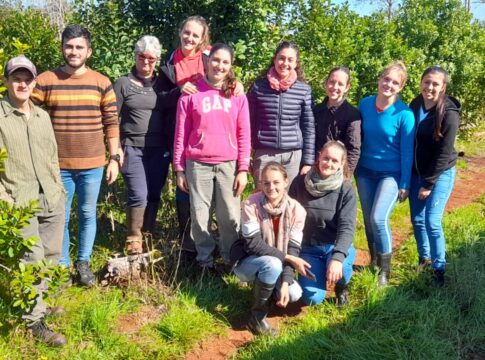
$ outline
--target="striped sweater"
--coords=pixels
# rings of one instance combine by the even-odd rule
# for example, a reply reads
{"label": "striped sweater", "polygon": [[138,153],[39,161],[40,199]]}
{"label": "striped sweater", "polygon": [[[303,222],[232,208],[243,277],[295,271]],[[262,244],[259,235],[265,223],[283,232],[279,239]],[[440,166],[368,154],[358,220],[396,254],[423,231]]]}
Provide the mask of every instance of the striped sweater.
{"label": "striped sweater", "polygon": [[70,75],[59,68],[53,71],[48,71],[39,75],[32,97],[33,101],[40,105],[44,105],[51,118],[58,147],[60,169],[89,169],[104,166],[106,154],[105,138],[119,137],[119,129],[116,102],[116,97],[109,79],[97,72],[89,69],[82,75]]}

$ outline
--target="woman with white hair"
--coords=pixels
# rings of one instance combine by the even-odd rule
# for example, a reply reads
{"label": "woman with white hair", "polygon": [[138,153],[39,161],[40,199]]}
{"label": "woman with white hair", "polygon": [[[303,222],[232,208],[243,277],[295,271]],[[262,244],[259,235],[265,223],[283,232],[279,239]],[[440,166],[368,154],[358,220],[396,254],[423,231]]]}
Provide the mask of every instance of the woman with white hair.
{"label": "woman with white hair", "polygon": [[161,191],[166,179],[171,158],[169,153],[163,150],[163,124],[160,101],[156,95],[160,91],[155,70],[161,54],[161,47],[157,37],[145,35],[137,41],[134,48],[135,64],[129,74],[120,78],[115,82],[114,87],[117,98],[117,107],[120,118],[121,144],[123,151],[123,157],[121,172],[125,181],[128,194],[127,199],[127,232],[126,249],[129,255],[143,252],[142,231],[152,233],[155,223],[161,195]]}

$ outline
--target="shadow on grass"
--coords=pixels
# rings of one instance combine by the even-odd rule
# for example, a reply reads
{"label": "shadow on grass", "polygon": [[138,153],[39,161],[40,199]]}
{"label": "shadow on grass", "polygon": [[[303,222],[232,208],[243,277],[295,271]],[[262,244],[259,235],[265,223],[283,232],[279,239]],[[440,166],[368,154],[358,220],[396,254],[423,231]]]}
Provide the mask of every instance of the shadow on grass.
{"label": "shadow on grass", "polygon": [[406,262],[395,265],[393,277],[396,284],[381,290],[372,285],[376,278],[367,269],[354,277],[352,288],[352,306],[338,312],[334,305],[326,303],[308,310],[305,316],[292,320],[276,338],[261,337],[238,352],[238,358],[245,359],[399,359],[485,359],[485,236],[484,223],[458,216],[447,223],[450,230],[447,274],[447,285],[443,288],[434,288],[430,271],[419,272],[408,257]]}

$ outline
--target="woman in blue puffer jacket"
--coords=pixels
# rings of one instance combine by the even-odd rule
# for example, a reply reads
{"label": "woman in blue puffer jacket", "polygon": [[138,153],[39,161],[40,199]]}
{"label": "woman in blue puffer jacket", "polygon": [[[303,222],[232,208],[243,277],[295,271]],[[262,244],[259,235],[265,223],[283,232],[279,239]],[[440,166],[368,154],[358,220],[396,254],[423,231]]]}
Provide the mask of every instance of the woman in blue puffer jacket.
{"label": "woman in blue puffer jacket", "polygon": [[251,121],[252,143],[254,151],[253,158],[253,176],[256,187],[260,188],[259,180],[261,171],[268,162],[275,161],[280,163],[287,169],[289,185],[299,173],[304,174],[310,169],[315,159],[315,127],[314,118],[311,107],[311,89],[305,82],[298,49],[295,43],[284,41],[279,44],[265,76],[255,82],[248,94]]}

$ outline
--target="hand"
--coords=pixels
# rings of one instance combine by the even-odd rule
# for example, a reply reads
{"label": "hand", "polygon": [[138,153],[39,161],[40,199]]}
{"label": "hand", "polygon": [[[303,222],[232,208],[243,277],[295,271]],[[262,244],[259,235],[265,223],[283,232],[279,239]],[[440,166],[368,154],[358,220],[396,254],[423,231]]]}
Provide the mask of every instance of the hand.
{"label": "hand", "polygon": [[430,195],[432,190],[427,189],[423,187],[422,186],[419,190],[418,197],[419,200],[424,200]]}
{"label": "hand", "polygon": [[109,185],[110,185],[115,182],[119,172],[119,166],[120,166],[118,162],[114,160],[110,160],[107,167],[106,172],[106,180],[108,184]]}
{"label": "hand", "polygon": [[287,282],[283,282],[280,291],[280,298],[276,303],[277,306],[283,308],[285,308],[289,302],[289,285]]}
{"label": "hand", "polygon": [[183,171],[178,171],[176,174],[176,183],[179,188],[183,191],[187,193],[189,193],[189,190],[185,174]]}
{"label": "hand", "polygon": [[304,165],[301,170],[300,173],[300,175],[305,175],[310,171],[311,167],[310,165]]}
{"label": "hand", "polygon": [[311,268],[310,264],[304,260],[302,258],[287,254],[285,257],[285,261],[289,263],[299,274],[303,276],[308,277],[306,270],[307,268]]}
{"label": "hand", "polygon": [[244,95],[244,87],[241,82],[237,81],[233,91],[233,95],[236,96]]}
{"label": "hand", "polygon": [[399,192],[398,198],[400,202],[404,202],[407,198],[409,194],[409,190],[405,189],[400,189]]}
{"label": "hand", "polygon": [[336,283],[341,279],[343,275],[342,270],[343,264],[339,261],[335,260],[331,260],[327,269],[326,277],[327,283],[335,284]]}
{"label": "hand", "polygon": [[247,178],[247,172],[245,171],[240,171],[236,176],[235,181],[234,179],[233,189],[235,192],[235,196],[240,196],[244,190],[246,186],[248,181]]}
{"label": "hand", "polygon": [[187,82],[181,86],[180,89],[181,93],[191,95],[197,93],[198,91],[197,87],[192,83],[191,82]]}

